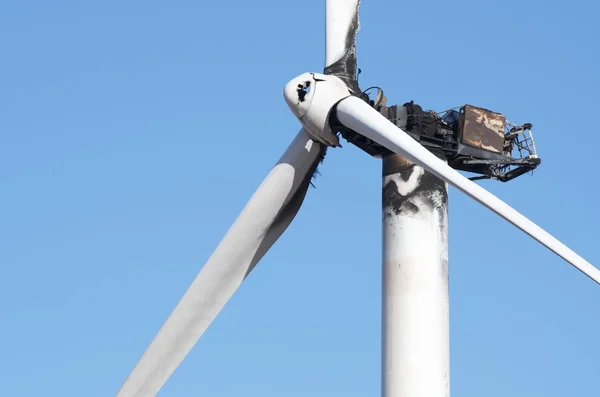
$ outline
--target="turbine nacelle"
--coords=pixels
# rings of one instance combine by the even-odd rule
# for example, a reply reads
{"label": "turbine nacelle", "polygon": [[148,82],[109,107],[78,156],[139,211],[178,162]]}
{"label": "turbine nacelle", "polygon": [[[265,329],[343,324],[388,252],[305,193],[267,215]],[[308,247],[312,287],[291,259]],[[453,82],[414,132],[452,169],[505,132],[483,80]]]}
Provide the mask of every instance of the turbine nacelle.
{"label": "turbine nacelle", "polygon": [[329,124],[329,118],[331,109],[340,101],[352,95],[351,93],[343,80],[335,76],[309,72],[302,74],[288,82],[284,89],[284,97],[290,109],[308,132],[311,138],[328,146],[340,146],[338,138],[335,133],[331,131]]}

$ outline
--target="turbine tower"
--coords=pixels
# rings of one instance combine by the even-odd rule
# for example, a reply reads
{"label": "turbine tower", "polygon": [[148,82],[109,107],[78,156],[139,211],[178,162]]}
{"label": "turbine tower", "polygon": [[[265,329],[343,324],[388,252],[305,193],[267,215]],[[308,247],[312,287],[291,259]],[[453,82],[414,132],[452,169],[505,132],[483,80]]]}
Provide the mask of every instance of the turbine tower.
{"label": "turbine tower", "polygon": [[[448,183],[494,212],[536,240],[595,281],[600,284],[600,271],[538,226],[472,180],[486,178],[508,181],[536,168],[540,163],[531,132],[531,124],[513,125],[501,114],[469,105],[439,113],[426,111],[412,102],[388,107],[382,90],[378,87],[373,98],[358,85],[355,38],[358,28],[359,0],[326,0],[325,67],[323,73],[304,73],[285,84],[284,99],[302,127],[288,148],[251,198],[204,266],[117,393],[117,397],[154,397],[250,272],[290,224],[301,206],[316,168],[328,149],[338,147],[341,137],[369,154],[382,159],[383,280],[382,301],[382,396],[387,397],[444,397],[449,395],[450,380],[449,359],[448,241]],[[479,174],[470,179],[462,175],[458,170]]]}

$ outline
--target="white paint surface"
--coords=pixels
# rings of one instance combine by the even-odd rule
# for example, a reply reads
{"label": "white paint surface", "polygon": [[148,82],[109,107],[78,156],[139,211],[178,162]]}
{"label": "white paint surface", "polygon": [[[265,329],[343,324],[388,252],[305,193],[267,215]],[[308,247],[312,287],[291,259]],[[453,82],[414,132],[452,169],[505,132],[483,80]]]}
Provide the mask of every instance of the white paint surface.
{"label": "white paint surface", "polygon": [[[382,354],[382,397],[449,397],[449,308],[448,283],[447,202],[425,199],[422,194],[416,194],[407,199],[419,210],[415,213],[406,211],[398,214],[390,207],[383,207]],[[425,172],[423,168],[416,166],[406,182],[397,173],[383,178],[383,187],[393,182],[401,195],[407,196],[419,187],[421,178]]]}
{"label": "white paint surface", "polygon": [[287,150],[256,191],[202,269],[142,357],[118,393],[116,397],[151,397],[155,396],[240,285],[252,268],[283,232],[296,213],[289,214],[284,221],[272,228],[273,223],[283,207],[289,202],[309,173],[313,164],[318,161],[321,145],[310,139],[308,133],[302,129]]}
{"label": "white paint surface", "polygon": [[558,255],[595,281],[600,284],[600,271],[565,245],[507,204],[480,186],[465,177],[438,158],[393,124],[362,100],[356,97],[349,97],[340,102],[337,106],[337,115],[341,123],[368,138],[420,165],[432,173],[455,187],[508,221],[532,237]]}
{"label": "white paint surface", "polygon": [[410,194],[419,187],[421,177],[424,175],[425,171],[422,167],[415,167],[411,173],[407,181],[404,181],[399,174],[395,174],[384,176],[383,181],[383,186],[385,186],[390,182],[395,182],[399,195],[406,196]]}
{"label": "white paint surface", "polygon": [[347,37],[352,25],[353,20],[358,14],[359,0],[326,0],[325,48],[325,67],[329,66],[342,58],[346,53],[347,49]]}

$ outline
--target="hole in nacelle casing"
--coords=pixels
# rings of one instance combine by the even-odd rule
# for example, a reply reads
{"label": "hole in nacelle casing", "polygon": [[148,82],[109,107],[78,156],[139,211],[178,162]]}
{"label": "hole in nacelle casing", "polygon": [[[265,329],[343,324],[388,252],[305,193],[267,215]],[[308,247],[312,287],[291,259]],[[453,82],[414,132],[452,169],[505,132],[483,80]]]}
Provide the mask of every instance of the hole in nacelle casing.
{"label": "hole in nacelle casing", "polygon": [[309,94],[311,90],[311,83],[310,81],[306,81],[303,83],[298,85],[297,91],[298,95],[299,102],[304,102],[307,94]]}

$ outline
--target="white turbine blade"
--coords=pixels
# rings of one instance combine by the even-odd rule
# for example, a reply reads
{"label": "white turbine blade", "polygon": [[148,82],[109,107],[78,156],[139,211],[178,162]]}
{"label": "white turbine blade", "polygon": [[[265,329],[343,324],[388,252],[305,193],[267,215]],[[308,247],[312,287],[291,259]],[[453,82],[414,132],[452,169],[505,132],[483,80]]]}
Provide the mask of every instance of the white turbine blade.
{"label": "white turbine blade", "polygon": [[336,112],[338,120],[345,126],[374,141],[394,152],[404,156],[411,161],[421,166],[458,189],[505,219],[532,237],[568,262],[595,281],[600,284],[600,271],[551,235],[491,193],[462,175],[426,149],[362,100],[356,97],[350,97],[341,101],[337,106]]}
{"label": "white turbine blade", "polygon": [[358,11],[360,0],[326,0],[325,53],[325,74],[351,74],[348,77],[354,78],[356,71],[355,38],[358,28],[359,23],[358,18]]}
{"label": "white turbine blade", "polygon": [[285,230],[298,212],[309,186],[311,178],[324,153],[325,147],[311,139],[303,128],[251,198],[158,333],[119,391],[116,397],[154,397],[182,361],[256,264]]}

